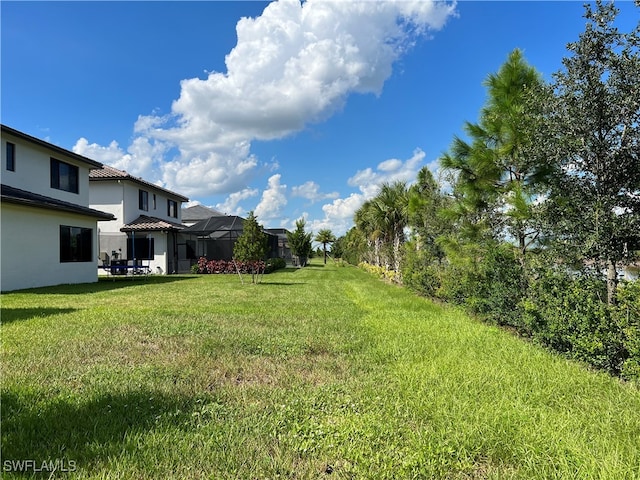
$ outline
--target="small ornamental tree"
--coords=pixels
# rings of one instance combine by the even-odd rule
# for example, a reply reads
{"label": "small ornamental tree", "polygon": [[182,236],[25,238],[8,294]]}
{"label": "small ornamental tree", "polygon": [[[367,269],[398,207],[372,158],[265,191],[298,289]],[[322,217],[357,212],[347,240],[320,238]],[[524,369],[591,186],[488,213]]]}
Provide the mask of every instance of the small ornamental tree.
{"label": "small ornamental tree", "polygon": [[243,225],[243,231],[234,244],[234,259],[251,265],[250,270],[252,278],[252,283],[258,283],[259,274],[263,273],[264,265],[263,261],[268,249],[268,239],[262,228],[258,223],[253,211],[250,211]]}
{"label": "small ornamental tree", "polygon": [[296,221],[296,230],[292,233],[287,231],[287,237],[290,249],[294,257],[297,257],[298,265],[303,267],[306,266],[307,260],[312,251],[312,233],[305,232],[305,222],[304,217]]}

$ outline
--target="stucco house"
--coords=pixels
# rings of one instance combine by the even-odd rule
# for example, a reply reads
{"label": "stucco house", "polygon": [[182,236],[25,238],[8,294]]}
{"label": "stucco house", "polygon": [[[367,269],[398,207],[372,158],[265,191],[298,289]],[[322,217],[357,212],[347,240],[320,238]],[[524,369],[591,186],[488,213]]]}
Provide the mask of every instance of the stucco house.
{"label": "stucco house", "polygon": [[115,217],[109,212],[94,209],[89,207],[89,171],[101,168],[102,164],[4,125],[1,128],[2,175],[1,179],[0,270],[0,290],[6,291],[61,284],[89,283],[98,281],[96,269],[98,254],[97,221],[107,225]]}
{"label": "stucco house", "polygon": [[184,228],[181,217],[181,206],[188,198],[117,169],[106,165],[99,169],[92,170],[89,175],[90,190],[89,197],[89,205],[93,208],[109,212],[118,219],[114,222],[99,222],[99,253],[101,265],[130,264],[136,263],[148,267],[152,273],[160,274],[188,272],[193,254],[189,253],[193,247],[179,234]]}

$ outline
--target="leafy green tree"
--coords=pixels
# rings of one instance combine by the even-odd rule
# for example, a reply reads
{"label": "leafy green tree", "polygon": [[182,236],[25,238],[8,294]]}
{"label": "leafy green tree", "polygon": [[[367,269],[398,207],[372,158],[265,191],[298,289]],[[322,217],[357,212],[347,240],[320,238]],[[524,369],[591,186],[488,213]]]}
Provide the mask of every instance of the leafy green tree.
{"label": "leafy green tree", "polygon": [[411,238],[405,245],[402,269],[402,280],[404,285],[421,294],[433,297],[440,286],[440,273],[445,254],[440,241],[441,237],[451,232],[450,223],[440,213],[449,202],[449,197],[443,194],[440,187],[427,167],[423,167],[418,173],[416,182],[409,188],[408,197],[408,225],[411,230]]}
{"label": "leafy green tree", "polygon": [[346,246],[345,243],[346,236],[340,236],[333,242],[331,250],[334,258],[344,258]]}
{"label": "leafy green tree", "polygon": [[327,244],[331,244],[336,241],[336,237],[333,234],[330,229],[321,229],[317,234],[314,239],[317,242],[322,244],[323,248],[324,259],[324,263],[326,266],[327,254]]}
{"label": "leafy green tree", "polygon": [[247,218],[243,224],[243,231],[234,244],[234,259],[251,265],[250,269],[252,277],[252,283],[257,284],[261,268],[259,263],[264,260],[268,250],[268,239],[262,228],[258,223],[253,211],[250,211]]}
{"label": "leafy green tree", "polygon": [[288,243],[292,253],[297,259],[299,265],[303,267],[305,266],[308,258],[312,252],[312,232],[307,233],[305,230],[306,222],[303,217],[299,219],[296,222],[296,230],[293,232],[287,232]]}
{"label": "leafy green tree", "polygon": [[538,139],[539,146],[556,169],[546,207],[549,230],[563,258],[574,257],[607,269],[607,302],[615,304],[617,287],[617,266],[634,261],[634,253],[640,246],[640,22],[631,33],[620,33],[613,23],[619,11],[612,2],[596,1],[595,9],[585,4],[587,25],[579,40],[566,46],[571,54],[563,60],[563,69],[554,75],[553,96],[548,109],[548,119],[556,133],[555,137]]}
{"label": "leafy green tree", "polygon": [[370,243],[363,233],[358,227],[354,226],[343,236],[336,241],[333,246],[334,254],[352,265],[356,265],[370,256]]}

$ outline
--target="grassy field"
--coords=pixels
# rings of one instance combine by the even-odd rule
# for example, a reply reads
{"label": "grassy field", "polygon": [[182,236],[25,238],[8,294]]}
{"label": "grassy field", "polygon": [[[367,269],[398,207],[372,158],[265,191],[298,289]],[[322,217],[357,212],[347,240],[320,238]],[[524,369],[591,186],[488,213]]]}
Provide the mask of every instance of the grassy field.
{"label": "grassy field", "polygon": [[393,479],[424,478],[471,479],[640,479],[640,390],[545,352],[499,329],[477,322],[454,308],[433,304],[397,287],[387,285],[354,268],[315,263],[303,270],[288,269],[264,277],[262,285],[241,285],[237,276],[172,276],[40,289],[2,295],[2,466],[4,477],[49,477],[51,467],[59,467],[53,478],[138,479],[271,479],[280,478]]}

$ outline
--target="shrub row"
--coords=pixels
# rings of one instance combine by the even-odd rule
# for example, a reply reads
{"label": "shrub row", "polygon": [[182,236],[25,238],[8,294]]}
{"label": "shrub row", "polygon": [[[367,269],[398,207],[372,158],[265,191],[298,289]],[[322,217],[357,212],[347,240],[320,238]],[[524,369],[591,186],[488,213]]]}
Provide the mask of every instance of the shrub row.
{"label": "shrub row", "polygon": [[640,281],[622,282],[619,286],[616,305],[607,304],[606,281],[602,276],[586,270],[575,271],[547,265],[531,256],[525,269],[516,260],[513,249],[499,247],[485,253],[473,262],[444,261],[440,264],[415,252],[407,252],[402,276],[404,285],[419,294],[464,306],[469,311],[492,323],[512,327],[521,335],[528,337],[550,349],[625,379],[640,381]]}
{"label": "shrub row", "polygon": [[259,273],[270,273],[286,266],[285,260],[280,258],[271,258],[266,261],[247,262],[219,260],[209,260],[204,257],[200,257],[197,263],[192,268],[192,273],[203,274],[236,274],[239,272],[244,274]]}
{"label": "shrub row", "polygon": [[366,262],[359,262],[358,267],[382,279],[395,283],[401,283],[399,273],[386,267],[373,265]]}

